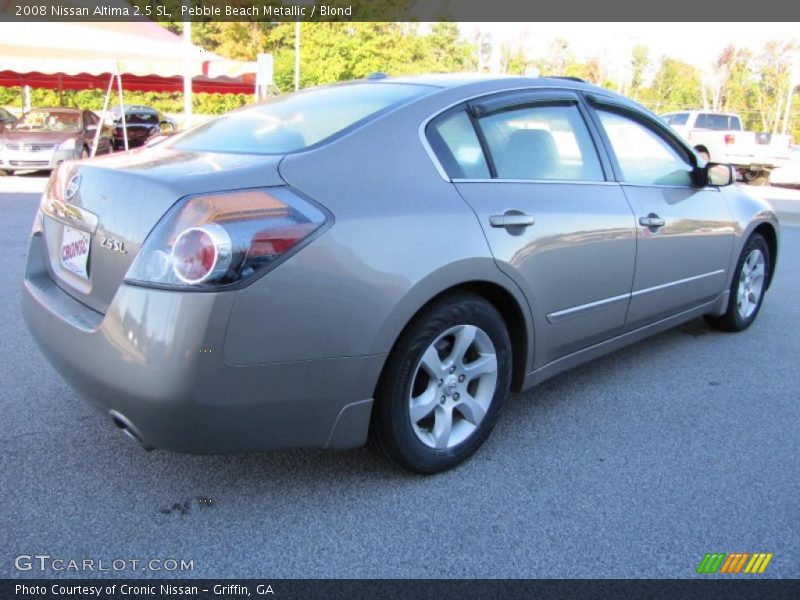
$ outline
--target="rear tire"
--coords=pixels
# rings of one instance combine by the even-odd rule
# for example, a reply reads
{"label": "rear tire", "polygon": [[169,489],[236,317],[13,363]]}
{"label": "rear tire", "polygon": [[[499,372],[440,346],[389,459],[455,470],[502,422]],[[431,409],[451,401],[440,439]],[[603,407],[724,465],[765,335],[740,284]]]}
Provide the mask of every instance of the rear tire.
{"label": "rear tire", "polygon": [[731,332],[737,332],[748,328],[756,318],[760,310],[766,290],[771,261],[769,249],[763,237],[757,233],[753,233],[745,245],[739,258],[730,289],[728,305],[725,313],[720,316],[706,316],[705,318],[709,325],[716,329]]}
{"label": "rear tire", "polygon": [[372,442],[399,466],[418,473],[431,474],[450,469],[472,455],[489,436],[509,393],[511,378],[511,343],[503,318],[494,306],[478,295],[467,292],[454,292],[442,296],[423,309],[406,328],[389,356],[377,390],[371,429]]}

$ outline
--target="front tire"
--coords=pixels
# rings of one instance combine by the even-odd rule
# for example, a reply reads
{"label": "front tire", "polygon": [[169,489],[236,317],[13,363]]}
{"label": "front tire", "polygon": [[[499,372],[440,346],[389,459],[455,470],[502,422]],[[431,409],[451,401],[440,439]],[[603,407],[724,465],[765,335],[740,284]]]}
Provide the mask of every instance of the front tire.
{"label": "front tire", "polygon": [[766,290],[771,258],[766,242],[760,234],[754,232],[748,240],[743,249],[736,267],[730,290],[728,306],[725,313],[720,316],[706,316],[707,322],[713,327],[720,330],[734,332],[741,331],[749,327],[756,318],[760,310]]}
{"label": "front tire", "polygon": [[745,171],[743,178],[748,185],[759,186],[764,186],[769,183],[770,175],[770,171]]}
{"label": "front tire", "polygon": [[395,463],[412,471],[428,474],[444,471],[460,463],[476,451],[490,434],[509,392],[511,377],[511,343],[503,318],[494,306],[480,296],[467,292],[456,292],[444,295],[423,309],[402,334],[389,357],[378,387],[371,433],[374,442]]}

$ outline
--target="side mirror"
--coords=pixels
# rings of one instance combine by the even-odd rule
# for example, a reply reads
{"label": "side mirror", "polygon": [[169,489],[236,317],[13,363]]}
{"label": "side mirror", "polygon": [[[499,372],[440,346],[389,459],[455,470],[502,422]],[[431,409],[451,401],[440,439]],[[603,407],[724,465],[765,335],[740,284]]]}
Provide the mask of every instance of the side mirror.
{"label": "side mirror", "polygon": [[705,174],[705,179],[708,185],[721,187],[730,185],[734,183],[736,179],[736,175],[734,169],[730,164],[714,163],[707,163],[703,169]]}

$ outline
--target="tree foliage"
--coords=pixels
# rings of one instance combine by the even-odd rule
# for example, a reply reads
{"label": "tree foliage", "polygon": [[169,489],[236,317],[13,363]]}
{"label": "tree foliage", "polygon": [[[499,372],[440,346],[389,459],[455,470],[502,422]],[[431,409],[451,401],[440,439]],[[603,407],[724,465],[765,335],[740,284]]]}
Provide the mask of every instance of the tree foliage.
{"label": "tree foliage", "polygon": [[[792,114],[786,112],[792,52],[797,52],[797,45],[771,42],[758,52],[730,45],[704,71],[670,56],[653,57],[646,45],[635,45],[622,68],[606,54],[579,59],[566,39],[555,39],[540,57],[525,56],[525,38],[499,47],[499,62],[490,66],[508,74],[523,75],[529,67],[536,67],[541,74],[573,76],[627,94],[658,113],[679,109],[704,108],[741,114],[748,129],[782,131],[788,115],[789,132],[800,142],[800,100],[795,93]],[[378,71],[397,76],[436,72],[476,71],[480,64],[485,70],[492,48],[482,48],[482,61],[478,59],[478,45],[488,43],[486,35],[464,40],[456,23],[443,22],[427,25],[389,21],[393,13],[405,6],[407,0],[353,0],[362,4],[376,16],[386,16],[386,21],[300,23],[301,87],[361,78]],[[286,93],[294,88],[295,22],[228,22],[211,21],[192,23],[193,41],[201,47],[231,59],[253,61],[261,53],[273,54],[275,93]],[[72,104],[98,110],[102,105],[102,91],[63,92],[62,96],[51,90],[33,90],[34,104]],[[252,96],[195,94],[194,108],[197,113],[221,113],[252,101]],[[181,112],[183,95],[126,92],[126,102],[152,105],[166,112]],[[0,88],[0,105],[21,105],[19,88]],[[180,23],[161,23],[172,31],[181,32]]]}

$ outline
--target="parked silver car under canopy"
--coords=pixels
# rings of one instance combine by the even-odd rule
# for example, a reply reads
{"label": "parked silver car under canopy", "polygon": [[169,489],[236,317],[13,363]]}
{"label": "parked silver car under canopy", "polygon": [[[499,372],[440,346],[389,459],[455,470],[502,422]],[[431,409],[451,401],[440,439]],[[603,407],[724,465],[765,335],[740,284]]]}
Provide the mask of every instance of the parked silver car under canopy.
{"label": "parked silver car under canopy", "polygon": [[205,453],[306,446],[345,448],[363,444],[369,435],[399,465],[421,472],[439,472],[468,457],[486,439],[510,390],[524,390],[563,370],[703,314],[712,326],[731,331],[746,329],[756,317],[774,272],[779,224],[771,208],[734,185],[729,165],[699,165],[693,151],[654,115],[621,96],[580,82],[551,78],[423,77],[366,81],[313,89],[230,113],[138,153],[61,166],[50,179],[34,226],[24,281],[23,312],[32,336],[63,377],[123,430],[147,447]]}
{"label": "parked silver car under canopy", "polygon": [[102,126],[99,117],[91,111],[64,107],[59,108],[35,108],[23,114],[19,119],[0,131],[0,170],[10,173],[20,170],[52,170],[64,161],[89,157],[93,145],[97,127],[101,127],[98,145],[98,154],[104,154],[112,152],[110,128]]}

